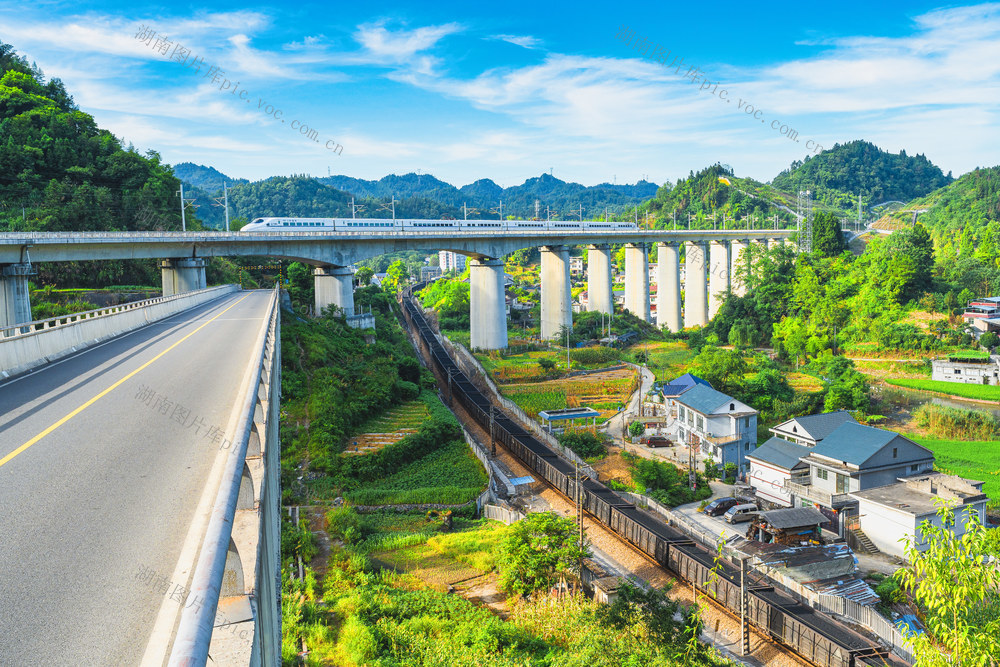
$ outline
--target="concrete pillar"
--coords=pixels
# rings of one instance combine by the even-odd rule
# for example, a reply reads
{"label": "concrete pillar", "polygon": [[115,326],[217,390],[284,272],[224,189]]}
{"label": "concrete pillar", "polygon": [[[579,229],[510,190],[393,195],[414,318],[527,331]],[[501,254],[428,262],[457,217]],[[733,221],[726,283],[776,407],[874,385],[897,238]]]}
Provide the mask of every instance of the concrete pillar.
{"label": "concrete pillar", "polygon": [[644,321],[650,321],[650,304],[648,258],[645,244],[625,244],[625,309]]}
{"label": "concrete pillar", "polygon": [[559,339],[562,326],[572,328],[572,302],[570,276],[569,247],[564,246],[549,246],[541,248],[541,313],[540,332],[541,338],[548,340]]}
{"label": "concrete pillar", "polygon": [[321,315],[324,309],[331,305],[337,306],[343,310],[345,316],[353,316],[355,313],[353,295],[353,271],[347,267],[324,266],[315,268],[313,273],[314,277],[315,309],[317,316]]}
{"label": "concrete pillar", "polygon": [[713,318],[718,312],[723,300],[725,292],[730,288],[730,262],[728,241],[713,241],[710,245],[710,266],[708,308],[708,318]]}
{"label": "concrete pillar", "polygon": [[0,327],[5,327],[32,321],[29,293],[28,276],[36,274],[30,263],[4,265],[0,271]]}
{"label": "concrete pillar", "polygon": [[169,259],[161,261],[161,271],[163,296],[170,296],[206,288],[206,270],[207,260],[202,258],[186,258],[182,259]]}
{"label": "concrete pillar", "polygon": [[747,258],[744,251],[747,246],[747,240],[731,240],[731,250],[730,254],[731,264],[731,289],[734,294],[741,297],[746,295],[746,287],[740,278],[741,274],[740,267],[746,265]]}
{"label": "concrete pillar", "polygon": [[658,301],[657,310],[657,325],[661,328],[665,327],[672,332],[677,332],[682,328],[679,261],[679,246],[671,243],[658,243],[658,259],[656,268]]}
{"label": "concrete pillar", "polygon": [[470,344],[473,349],[489,350],[506,348],[508,344],[505,290],[504,283],[504,261],[496,259],[471,259],[469,263],[470,271],[470,329],[471,337]]}
{"label": "concrete pillar", "polygon": [[588,245],[587,287],[588,293],[588,312],[602,312],[606,314],[613,314],[613,300],[610,249],[609,244]]}
{"label": "concrete pillar", "polygon": [[685,290],[684,313],[684,327],[704,326],[708,323],[707,290],[707,280],[706,243],[702,241],[685,243]]}

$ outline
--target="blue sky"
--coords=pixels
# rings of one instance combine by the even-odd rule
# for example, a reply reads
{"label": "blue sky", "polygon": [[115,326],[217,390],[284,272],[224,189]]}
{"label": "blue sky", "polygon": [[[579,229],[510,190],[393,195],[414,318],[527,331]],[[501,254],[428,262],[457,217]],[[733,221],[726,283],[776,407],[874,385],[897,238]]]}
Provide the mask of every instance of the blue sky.
{"label": "blue sky", "polygon": [[[32,3],[0,1],[0,39],[64,82],[80,107],[117,136],[143,150],[156,149],[169,164],[187,161],[211,165],[232,176],[257,179],[280,174],[344,174],[364,179],[420,171],[460,186],[485,177],[509,187],[550,169],[561,179],[585,183],[675,180],[716,161],[731,165],[738,175],[767,180],[814,147],[863,138],[893,152],[921,153],[955,175],[1000,161],[1000,4],[959,5],[839,2],[807,7],[802,3],[594,3],[580,2],[288,3],[261,5],[239,3],[161,4],[41,1]],[[679,71],[643,56],[618,37],[623,25],[684,61]],[[171,42],[166,57],[135,37],[143,25]],[[203,60],[200,72],[168,59],[178,44]],[[292,130],[292,124],[316,129],[315,141]],[[781,135],[781,125],[795,130],[798,142]]]}

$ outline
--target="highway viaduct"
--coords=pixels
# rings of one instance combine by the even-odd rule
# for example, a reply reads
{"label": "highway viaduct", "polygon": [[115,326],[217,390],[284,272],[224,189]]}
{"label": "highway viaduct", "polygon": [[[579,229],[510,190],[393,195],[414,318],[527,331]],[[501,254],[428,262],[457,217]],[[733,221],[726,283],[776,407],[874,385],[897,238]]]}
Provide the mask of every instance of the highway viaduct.
{"label": "highway viaduct", "polygon": [[[658,246],[658,302],[656,325],[675,331],[688,326],[705,325],[717,312],[726,289],[741,294],[745,288],[734,279],[738,263],[750,257],[745,251],[751,244],[772,245],[787,242],[795,230],[552,230],[523,229],[460,231],[450,229],[433,231],[271,232],[115,232],[0,233],[0,329],[31,320],[27,284],[34,263],[79,260],[160,259],[164,296],[205,288],[205,258],[223,256],[266,256],[303,262],[314,267],[316,312],[334,304],[351,316],[354,311],[351,263],[400,250],[453,251],[470,257],[471,347],[496,350],[507,346],[503,257],[521,248],[538,247],[541,251],[541,336],[553,340],[564,327],[572,327],[569,255],[572,246],[588,247],[588,310],[612,314],[613,306],[610,245],[626,245],[625,309],[646,321],[650,320],[648,252],[654,243]],[[684,246],[684,301],[681,297],[680,250]]]}

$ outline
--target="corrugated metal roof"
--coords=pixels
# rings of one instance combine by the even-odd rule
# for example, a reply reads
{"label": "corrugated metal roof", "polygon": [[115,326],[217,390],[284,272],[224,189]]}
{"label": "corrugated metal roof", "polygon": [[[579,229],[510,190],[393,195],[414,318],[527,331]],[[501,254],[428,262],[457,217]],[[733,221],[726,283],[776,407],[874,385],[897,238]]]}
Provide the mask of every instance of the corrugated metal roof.
{"label": "corrugated metal roof", "polygon": [[772,544],[750,543],[746,549],[762,566],[775,569],[814,592],[843,597],[865,605],[875,605],[880,599],[856,571],[853,551],[844,543],[824,545],[794,546]]}
{"label": "corrugated metal roof", "polygon": [[667,384],[672,385],[677,385],[690,387],[698,384],[711,387],[709,382],[691,373],[686,373],[672,380]]}
{"label": "corrugated metal roof", "polygon": [[711,414],[717,409],[724,405],[734,402],[733,398],[708,386],[698,384],[687,391],[678,398],[678,402],[695,410],[704,414]]}
{"label": "corrugated metal roof", "polygon": [[746,455],[747,458],[756,459],[776,466],[786,470],[791,470],[797,466],[806,466],[799,460],[810,452],[810,448],[796,444],[775,436],[768,440],[755,450]]}
{"label": "corrugated metal roof", "polygon": [[898,436],[896,433],[848,421],[837,428],[812,449],[812,453],[832,459],[860,466]]}
{"label": "corrugated metal roof", "polygon": [[820,511],[813,507],[798,507],[794,508],[780,509],[763,512],[760,516],[768,523],[775,528],[782,529],[818,525],[829,521]]}

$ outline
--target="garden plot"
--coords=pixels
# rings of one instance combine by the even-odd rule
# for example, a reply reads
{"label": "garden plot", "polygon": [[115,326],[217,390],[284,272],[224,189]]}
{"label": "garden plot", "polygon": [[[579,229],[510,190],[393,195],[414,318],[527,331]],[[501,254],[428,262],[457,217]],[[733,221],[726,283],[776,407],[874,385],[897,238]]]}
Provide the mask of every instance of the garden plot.
{"label": "garden plot", "polygon": [[507,397],[511,399],[531,417],[537,418],[540,411],[573,407],[590,407],[601,412],[598,423],[602,423],[617,412],[619,406],[628,400],[636,388],[636,372],[630,368],[625,368],[586,375],[532,383],[499,386],[500,391]]}

